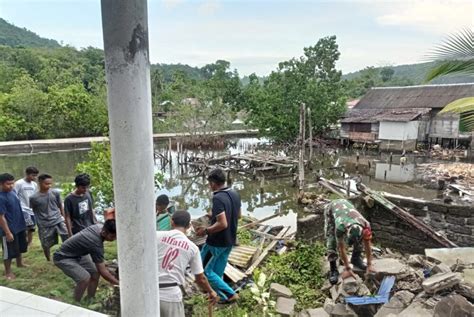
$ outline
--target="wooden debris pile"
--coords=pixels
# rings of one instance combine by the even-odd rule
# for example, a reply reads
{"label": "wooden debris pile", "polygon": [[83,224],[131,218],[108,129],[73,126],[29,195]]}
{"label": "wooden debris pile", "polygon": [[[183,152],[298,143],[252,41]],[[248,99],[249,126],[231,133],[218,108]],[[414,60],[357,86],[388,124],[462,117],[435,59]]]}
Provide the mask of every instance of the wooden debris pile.
{"label": "wooden debris pile", "polygon": [[474,196],[474,164],[457,162],[459,163],[438,163],[422,164],[417,167],[423,175],[425,186],[431,188],[441,190],[448,189],[452,192],[458,193],[462,196],[463,195]]}
{"label": "wooden debris pile", "polygon": [[207,158],[198,156],[191,157],[181,163],[201,172],[209,169],[220,168],[226,171],[230,171],[237,172],[251,176],[255,179],[260,178],[264,178],[269,179],[279,177],[284,177],[293,176],[297,168],[298,162],[288,157],[263,153],[258,155],[252,154],[224,155],[225,156]]}
{"label": "wooden debris pile", "polygon": [[449,160],[457,158],[463,158],[467,157],[467,151],[468,150],[459,148],[453,149],[445,149],[438,145],[434,145],[430,151],[429,152],[430,157],[443,160]]}
{"label": "wooden debris pile", "polygon": [[[237,240],[238,245],[233,248],[229,256],[228,262],[224,273],[225,277],[233,283],[237,284],[251,277],[253,272],[258,266],[262,264],[266,257],[273,252],[279,254],[283,254],[286,250],[285,242],[294,239],[295,232],[290,233],[290,226],[274,226],[262,224],[268,220],[281,215],[275,213],[274,215],[258,220],[257,219],[244,217],[243,223],[238,230],[249,230],[253,238],[252,245],[240,245]],[[206,215],[192,221],[193,228],[209,225],[210,217]],[[199,248],[203,245],[207,237],[197,237],[194,233],[194,228],[189,237]]]}

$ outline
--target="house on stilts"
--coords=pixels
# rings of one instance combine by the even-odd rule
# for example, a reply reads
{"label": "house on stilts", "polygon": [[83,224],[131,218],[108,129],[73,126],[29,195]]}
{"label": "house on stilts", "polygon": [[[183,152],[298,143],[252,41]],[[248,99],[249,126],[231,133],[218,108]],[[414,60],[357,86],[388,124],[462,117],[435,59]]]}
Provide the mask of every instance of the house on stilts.
{"label": "house on stilts", "polygon": [[370,89],[351,110],[350,108],[341,120],[340,140],[345,144],[357,142],[369,144],[378,144],[381,150],[403,150],[410,151],[415,149],[418,143],[434,143],[454,147],[461,141],[468,143],[472,135],[468,133],[464,133],[459,114],[449,113],[438,113],[447,105],[462,98],[474,97],[474,84],[451,84],[447,85],[431,85],[400,87],[379,87]]}

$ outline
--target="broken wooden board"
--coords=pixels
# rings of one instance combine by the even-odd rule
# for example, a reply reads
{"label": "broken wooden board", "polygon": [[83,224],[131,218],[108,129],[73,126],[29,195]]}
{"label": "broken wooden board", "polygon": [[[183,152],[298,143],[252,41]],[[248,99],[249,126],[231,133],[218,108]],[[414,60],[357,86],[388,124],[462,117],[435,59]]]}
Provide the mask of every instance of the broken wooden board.
{"label": "broken wooden board", "polygon": [[245,273],[238,269],[234,267],[228,263],[226,266],[224,273],[233,283],[236,283],[247,277],[247,276]]}
{"label": "broken wooden board", "polygon": [[250,261],[254,255],[257,251],[257,247],[238,245],[240,246],[235,246],[233,247],[228,259],[228,262],[238,267],[245,268],[247,268],[250,263]]}
{"label": "broken wooden board", "polygon": [[[251,275],[255,269],[265,258],[271,250],[275,247],[278,242],[278,240],[272,240],[270,243],[264,250],[260,255],[251,265],[244,274]],[[284,227],[278,234],[276,237],[279,238],[283,238],[288,231],[289,231],[290,227],[288,226],[289,227]]]}
{"label": "broken wooden board", "polygon": [[429,226],[402,208],[398,207],[387,199],[380,193],[372,190],[368,188],[362,184],[358,184],[358,190],[367,195],[371,197],[383,207],[392,213],[400,219],[404,221],[422,232],[427,236],[431,238],[442,246],[448,248],[457,247],[457,245],[445,237],[441,235],[435,231]]}

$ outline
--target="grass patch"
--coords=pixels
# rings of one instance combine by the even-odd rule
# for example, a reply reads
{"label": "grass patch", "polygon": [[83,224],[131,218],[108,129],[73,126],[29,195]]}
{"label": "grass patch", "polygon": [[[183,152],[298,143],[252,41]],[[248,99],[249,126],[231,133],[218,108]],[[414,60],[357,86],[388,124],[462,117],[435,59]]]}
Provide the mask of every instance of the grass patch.
{"label": "grass patch", "polygon": [[[51,262],[47,262],[44,256],[37,233],[35,232],[32,245],[29,249],[27,253],[23,254],[24,263],[29,266],[26,268],[17,268],[15,260],[12,263],[12,272],[16,275],[16,279],[12,281],[6,281],[4,274],[4,268],[2,262],[1,269],[0,285],[56,300],[90,309],[106,313],[102,308],[102,300],[110,294],[110,284],[101,278],[97,292],[96,297],[91,303],[78,303],[74,301],[73,296],[74,281],[67,276]],[[109,260],[117,258],[117,251],[116,242],[105,242],[105,258]],[[59,248],[58,244],[51,249],[51,258],[55,251]]]}
{"label": "grass patch", "polygon": [[[292,292],[297,302],[296,308],[297,312],[307,308],[316,308],[322,306],[326,297],[320,290],[326,278],[322,273],[322,262],[324,259],[325,248],[320,244],[308,244],[297,242],[291,250],[280,256],[276,255],[272,255],[267,258],[264,264],[255,270],[253,278],[256,281],[260,273],[264,273],[267,277],[265,285],[260,291],[260,297],[264,298],[263,293],[267,292],[271,283],[275,282],[287,286]],[[265,304],[260,302],[247,286],[239,292],[240,298],[238,302],[232,305],[216,308],[213,315],[219,317],[236,316],[242,317],[265,316],[276,316],[269,305],[267,311],[263,311]],[[193,307],[190,309],[192,317],[201,317],[208,316],[207,306],[207,302],[203,295],[197,295],[186,301],[187,307]]]}

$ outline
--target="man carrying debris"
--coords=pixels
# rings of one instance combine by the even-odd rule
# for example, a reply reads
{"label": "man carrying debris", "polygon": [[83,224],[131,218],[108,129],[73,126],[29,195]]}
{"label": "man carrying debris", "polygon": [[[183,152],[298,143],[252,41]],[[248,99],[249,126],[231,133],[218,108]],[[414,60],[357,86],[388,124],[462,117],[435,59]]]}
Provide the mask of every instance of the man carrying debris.
{"label": "man carrying debris", "polygon": [[235,244],[237,235],[238,221],[241,215],[241,200],[239,194],[226,185],[226,178],[224,172],[220,169],[214,169],[209,174],[207,179],[210,187],[213,192],[211,224],[208,228],[202,227],[196,229],[196,234],[199,236],[207,235],[206,242],[201,251],[201,255],[205,269],[205,273],[212,287],[219,295],[223,303],[230,303],[236,301],[239,297],[237,293],[223,280],[223,276],[230,252]]}
{"label": "man carrying debris", "polygon": [[187,211],[179,210],[174,212],[171,218],[172,231],[157,231],[158,259],[159,270],[160,308],[160,317],[184,317],[184,306],[182,300],[182,293],[181,288],[185,283],[186,268],[189,266],[198,286],[207,293],[211,304],[215,302],[217,298],[217,294],[213,291],[204,274],[204,271],[198,247],[186,237],[186,232],[189,228],[191,219],[190,215]]}
{"label": "man carrying debris", "polygon": [[[362,270],[366,270],[368,274],[374,271],[372,264],[371,245],[372,234],[370,224],[355,208],[348,200],[343,199],[339,199],[333,201],[326,205],[324,213],[325,221],[325,231],[328,259],[330,266],[329,280],[332,285],[338,283],[339,274],[337,262],[338,256],[338,251],[344,265],[345,270],[342,274],[343,279],[354,275],[350,266],[346,252],[346,244],[353,246],[353,251],[350,263]],[[361,243],[363,243],[367,259],[367,265],[365,265],[361,257],[362,249]]]}
{"label": "man carrying debris", "polygon": [[61,246],[59,250],[55,252],[53,258],[54,264],[64,272],[64,273],[75,281],[76,285],[74,292],[74,299],[79,302],[87,288],[87,298],[94,298],[99,281],[99,276],[101,276],[110,283],[114,285],[119,285],[118,279],[109,272],[105,264],[104,255],[104,241],[112,241],[116,240],[116,225],[114,219],[107,219],[104,224],[94,224],[82,230],[64,242]]}

